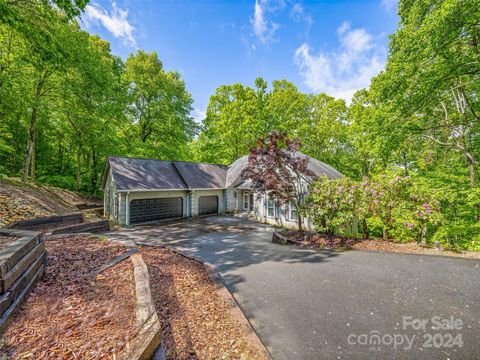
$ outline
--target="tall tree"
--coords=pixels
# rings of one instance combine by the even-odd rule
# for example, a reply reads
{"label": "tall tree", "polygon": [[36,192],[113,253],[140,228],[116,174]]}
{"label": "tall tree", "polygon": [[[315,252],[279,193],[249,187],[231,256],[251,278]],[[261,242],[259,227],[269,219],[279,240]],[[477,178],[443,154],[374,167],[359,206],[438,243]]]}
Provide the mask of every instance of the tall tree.
{"label": "tall tree", "polygon": [[[129,109],[128,113],[132,126],[136,133],[130,133],[134,140],[134,144],[140,151],[140,155],[175,158],[185,158],[188,153],[188,144],[195,132],[195,125],[190,115],[193,99],[186,89],[185,84],[178,73],[165,71],[162,63],[158,58],[156,52],[148,53],[140,50],[134,55],[128,57],[123,78],[129,88]],[[132,149],[132,153],[137,153],[136,149]]]}
{"label": "tall tree", "polygon": [[480,89],[480,8],[477,0],[443,0],[417,1],[400,1],[399,6],[400,23],[397,31],[391,38],[389,55],[386,70],[372,82],[372,92],[377,98],[383,113],[389,115],[387,120],[382,126],[394,130],[389,133],[400,141],[411,141],[412,136],[417,143],[429,148],[447,148],[451,157],[461,156],[471,187],[476,188],[478,181],[478,160],[480,152],[480,102],[478,96]]}

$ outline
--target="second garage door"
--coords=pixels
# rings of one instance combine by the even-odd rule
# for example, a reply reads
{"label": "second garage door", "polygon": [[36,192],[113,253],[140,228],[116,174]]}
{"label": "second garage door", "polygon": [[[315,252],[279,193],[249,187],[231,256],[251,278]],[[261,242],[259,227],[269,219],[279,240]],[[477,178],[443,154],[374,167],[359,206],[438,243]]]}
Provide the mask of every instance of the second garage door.
{"label": "second garage door", "polygon": [[175,218],[179,218],[183,216],[183,201],[181,197],[175,197],[171,198],[161,198],[132,200],[130,204],[130,224]]}
{"label": "second garage door", "polygon": [[216,214],[218,213],[218,196],[200,196],[199,199],[199,215]]}

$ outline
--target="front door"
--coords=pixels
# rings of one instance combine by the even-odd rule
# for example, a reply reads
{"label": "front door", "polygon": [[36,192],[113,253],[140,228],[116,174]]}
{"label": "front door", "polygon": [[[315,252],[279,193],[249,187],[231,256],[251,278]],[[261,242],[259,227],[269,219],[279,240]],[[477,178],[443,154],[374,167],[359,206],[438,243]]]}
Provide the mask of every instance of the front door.
{"label": "front door", "polygon": [[254,198],[253,193],[250,193],[249,196],[249,211],[253,211],[254,209]]}

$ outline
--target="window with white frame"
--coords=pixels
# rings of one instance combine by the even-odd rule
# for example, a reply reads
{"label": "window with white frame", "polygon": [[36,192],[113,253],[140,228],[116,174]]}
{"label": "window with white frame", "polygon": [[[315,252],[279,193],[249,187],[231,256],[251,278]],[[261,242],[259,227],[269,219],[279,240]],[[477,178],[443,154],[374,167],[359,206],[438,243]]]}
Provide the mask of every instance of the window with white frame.
{"label": "window with white frame", "polygon": [[292,200],[291,202],[290,200],[289,205],[289,220],[294,221],[296,221],[298,218],[298,213],[296,208]]}
{"label": "window with white frame", "polygon": [[269,197],[268,196],[267,203],[267,217],[275,217],[275,203],[273,199]]}
{"label": "window with white frame", "polygon": [[243,196],[243,208],[244,210],[248,210],[249,208],[249,193],[244,193]]}

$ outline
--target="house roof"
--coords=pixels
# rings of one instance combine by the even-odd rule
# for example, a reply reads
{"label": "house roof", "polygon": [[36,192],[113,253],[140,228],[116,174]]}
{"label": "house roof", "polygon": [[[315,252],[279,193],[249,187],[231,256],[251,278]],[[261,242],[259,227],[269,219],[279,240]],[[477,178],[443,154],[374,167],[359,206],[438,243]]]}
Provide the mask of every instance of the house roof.
{"label": "house roof", "polygon": [[[241,174],[248,162],[248,156],[244,156],[238,159],[229,166],[212,164],[135,158],[109,156],[107,162],[102,187],[104,186],[109,167],[110,168],[118,191],[184,190],[207,189],[222,189],[229,188],[241,178]],[[333,179],[343,175],[332,167],[318,160],[299,152],[299,156],[309,158],[308,168],[317,176],[326,176]],[[243,188],[249,187],[249,182],[241,181],[239,185]]]}
{"label": "house roof", "polygon": [[331,179],[340,178],[342,175],[341,173],[331,166],[324,163],[314,158],[300,152],[296,153],[300,157],[307,158],[309,159],[308,164],[308,169],[312,171],[316,177],[326,176]]}
{"label": "house roof", "polygon": [[248,156],[243,156],[238,159],[231,164],[228,168],[228,170],[226,178],[226,185],[227,189],[229,187],[240,177],[243,170],[247,165],[248,161]]}
{"label": "house roof", "polygon": [[109,156],[106,166],[110,166],[115,183],[118,190],[172,190],[176,189],[183,190],[187,190],[188,186],[182,178],[174,165],[171,161],[122,157],[115,157]]}
{"label": "house roof", "polygon": [[218,165],[202,163],[182,162],[177,161],[172,162],[190,189],[211,189],[226,188],[225,184],[227,173],[227,167],[223,165]]}
{"label": "house roof", "polygon": [[[300,152],[297,152],[296,155],[300,157],[309,159],[308,164],[308,169],[312,171],[316,177],[325,176],[331,179],[334,179],[342,176],[342,174],[332,167],[314,158]],[[227,188],[234,184],[241,175],[243,169],[247,166],[248,160],[248,156],[243,156],[232,163],[228,168],[226,183]],[[245,183],[241,186],[245,187]]]}

